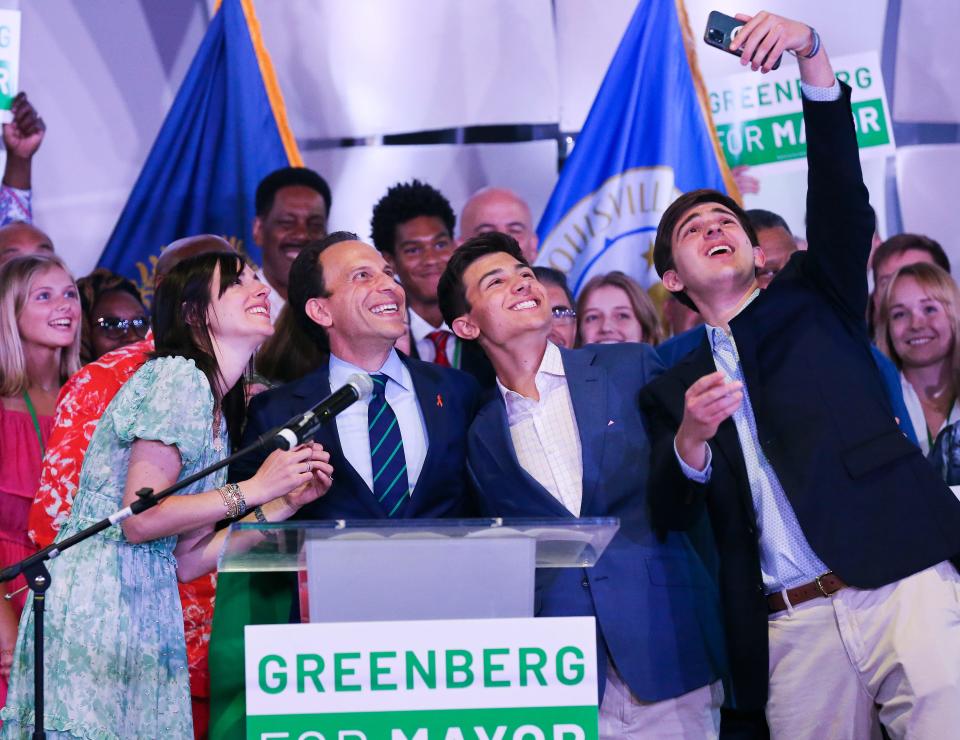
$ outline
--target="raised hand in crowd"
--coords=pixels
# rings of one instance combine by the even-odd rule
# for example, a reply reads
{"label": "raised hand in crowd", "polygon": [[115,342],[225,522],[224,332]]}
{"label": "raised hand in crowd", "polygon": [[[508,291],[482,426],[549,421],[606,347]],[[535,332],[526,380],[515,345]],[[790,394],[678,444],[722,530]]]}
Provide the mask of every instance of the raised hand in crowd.
{"label": "raised hand in crowd", "polygon": [[42,144],[46,130],[46,125],[23,91],[14,98],[11,106],[12,122],[3,124],[2,129],[3,142],[7,153],[6,164],[3,179],[4,184],[18,189],[27,190],[31,188],[31,162],[34,155]]}

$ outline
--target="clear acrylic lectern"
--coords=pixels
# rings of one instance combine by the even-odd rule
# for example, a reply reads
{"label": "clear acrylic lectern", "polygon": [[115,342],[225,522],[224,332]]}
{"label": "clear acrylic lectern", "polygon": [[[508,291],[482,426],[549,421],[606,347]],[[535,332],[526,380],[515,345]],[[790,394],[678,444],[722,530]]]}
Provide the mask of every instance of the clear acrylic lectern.
{"label": "clear acrylic lectern", "polygon": [[[283,624],[309,617],[312,622],[519,617],[533,616],[535,570],[550,568],[593,567],[620,527],[617,518],[591,519],[513,520],[506,519],[440,520],[334,520],[272,524],[233,524],[219,560],[215,614],[209,647],[211,740],[245,736],[244,631],[246,624]],[[307,581],[306,610],[301,596],[304,575]]]}
{"label": "clear acrylic lectern", "polygon": [[337,520],[270,524],[242,523],[232,525],[218,565],[221,573],[306,572],[310,622],[516,617],[533,617],[535,569],[540,568],[591,567],[596,563],[620,526],[616,518],[570,520],[482,519],[460,520]]}

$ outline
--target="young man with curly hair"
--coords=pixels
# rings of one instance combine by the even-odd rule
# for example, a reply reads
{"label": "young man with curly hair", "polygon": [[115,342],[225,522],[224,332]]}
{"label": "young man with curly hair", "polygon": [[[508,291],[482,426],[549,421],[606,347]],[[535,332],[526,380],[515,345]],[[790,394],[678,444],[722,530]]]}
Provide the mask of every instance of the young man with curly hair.
{"label": "young man with curly hair", "polygon": [[415,179],[409,182],[393,185],[374,207],[371,225],[374,244],[392,266],[406,292],[408,310],[411,356],[447,367],[458,368],[474,376],[483,388],[494,386],[494,372],[483,352],[472,343],[463,343],[445,324],[438,305],[437,287],[441,274],[457,246],[453,236],[456,216],[448,200],[434,187]]}

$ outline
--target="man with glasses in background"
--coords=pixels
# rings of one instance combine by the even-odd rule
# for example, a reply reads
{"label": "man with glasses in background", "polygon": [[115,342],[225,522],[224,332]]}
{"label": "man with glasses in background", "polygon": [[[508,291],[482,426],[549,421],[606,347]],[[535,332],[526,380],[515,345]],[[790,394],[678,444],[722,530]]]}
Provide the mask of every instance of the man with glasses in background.
{"label": "man with glasses in background", "polygon": [[537,278],[544,286],[553,316],[553,324],[547,339],[555,344],[564,348],[571,349],[575,346],[577,329],[575,303],[564,273],[553,268],[538,266],[532,268]]}

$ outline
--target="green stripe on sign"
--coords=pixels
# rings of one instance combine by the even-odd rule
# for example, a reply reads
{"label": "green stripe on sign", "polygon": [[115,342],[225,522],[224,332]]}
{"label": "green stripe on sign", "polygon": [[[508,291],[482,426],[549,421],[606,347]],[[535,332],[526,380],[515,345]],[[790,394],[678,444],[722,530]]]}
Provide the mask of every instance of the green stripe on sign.
{"label": "green stripe on sign", "polygon": [[[806,145],[802,112],[749,120],[738,124],[723,124],[715,126],[728,166],[751,165],[760,165],[806,157]],[[886,119],[881,98],[859,102],[852,105],[858,144],[861,149],[890,144],[889,123]]]}
{"label": "green stripe on sign", "polygon": [[444,740],[449,730],[459,729],[464,739],[482,737],[481,728],[488,738],[498,737],[521,740],[598,740],[598,710],[596,706],[576,707],[488,708],[487,709],[351,713],[312,715],[263,715],[247,717],[247,740],[264,740],[265,736],[277,740],[296,740],[306,733],[306,738],[316,738],[321,735],[328,740],[336,739],[339,733],[353,731],[363,735],[345,735],[354,738],[364,737],[368,740]]}

